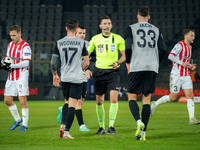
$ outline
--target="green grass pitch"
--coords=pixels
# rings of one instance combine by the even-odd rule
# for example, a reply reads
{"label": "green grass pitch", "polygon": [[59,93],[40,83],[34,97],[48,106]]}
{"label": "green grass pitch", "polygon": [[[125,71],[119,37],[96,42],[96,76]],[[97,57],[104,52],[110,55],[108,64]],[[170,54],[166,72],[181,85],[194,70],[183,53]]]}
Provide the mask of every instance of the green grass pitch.
{"label": "green grass pitch", "polygon": [[[77,150],[134,150],[132,149],[141,150],[151,149],[154,150],[179,150],[200,149],[200,125],[189,125],[188,112],[186,103],[178,103],[174,102],[161,105],[156,109],[154,116],[150,118],[146,135],[146,141],[139,141],[135,140],[136,123],[131,114],[129,108],[127,101],[120,101],[119,106],[118,115],[115,124],[115,128],[118,133],[117,135],[111,135],[107,134],[103,135],[96,135],[95,133],[99,127],[96,115],[95,101],[85,101],[83,104],[83,114],[85,125],[92,131],[88,132],[80,132],[76,117],[69,133],[76,138],[74,139],[62,139],[58,136],[60,124],[58,124],[56,119],[58,112],[58,107],[63,105],[64,101],[28,101],[29,111],[29,115],[28,132],[20,132],[16,130],[12,131],[7,130],[13,125],[14,120],[4,102],[0,101],[0,150]],[[110,103],[107,100],[104,105],[106,114],[106,130],[108,127],[108,115]],[[200,103],[195,103],[195,116],[200,120]],[[18,101],[15,101],[18,107],[20,115],[21,113],[21,109]],[[141,112],[142,103],[138,102]]]}

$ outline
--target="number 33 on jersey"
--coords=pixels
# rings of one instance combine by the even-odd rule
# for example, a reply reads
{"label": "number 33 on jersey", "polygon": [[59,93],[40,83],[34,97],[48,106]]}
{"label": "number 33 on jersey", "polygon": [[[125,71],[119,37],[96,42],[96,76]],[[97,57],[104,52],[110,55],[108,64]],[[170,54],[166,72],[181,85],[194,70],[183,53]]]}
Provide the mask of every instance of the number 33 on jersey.
{"label": "number 33 on jersey", "polygon": [[130,32],[133,34],[128,34],[128,38],[130,36],[133,41],[132,42],[132,47],[133,53],[132,51],[131,61],[130,72],[144,71],[148,70],[149,71],[153,71],[157,73],[158,73],[159,61],[159,40],[162,39],[161,41],[163,41],[162,35],[157,27],[147,22],[138,22],[138,23],[130,25],[129,28],[128,32]]}

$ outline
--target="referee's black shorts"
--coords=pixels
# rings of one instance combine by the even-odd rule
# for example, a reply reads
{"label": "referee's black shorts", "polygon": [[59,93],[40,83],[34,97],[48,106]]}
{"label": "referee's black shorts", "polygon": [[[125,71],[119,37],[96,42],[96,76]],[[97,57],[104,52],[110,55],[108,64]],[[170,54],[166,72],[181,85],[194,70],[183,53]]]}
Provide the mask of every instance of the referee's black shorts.
{"label": "referee's black shorts", "polygon": [[61,82],[62,86],[63,94],[64,98],[67,99],[70,97],[76,99],[81,99],[82,90],[83,86],[83,83],[75,83],[65,82]]}
{"label": "referee's black shorts", "polygon": [[155,84],[157,73],[153,71],[140,71],[138,72],[130,72],[128,75],[128,92],[131,93],[139,94],[141,93],[145,95],[146,97],[149,93],[153,93],[155,89]]}
{"label": "referee's black shorts", "polygon": [[95,68],[94,73],[93,71],[93,75],[95,86],[95,94],[100,95],[105,94],[107,91],[107,87],[110,90],[114,90],[118,91],[120,82],[120,74],[119,69],[101,69]]}

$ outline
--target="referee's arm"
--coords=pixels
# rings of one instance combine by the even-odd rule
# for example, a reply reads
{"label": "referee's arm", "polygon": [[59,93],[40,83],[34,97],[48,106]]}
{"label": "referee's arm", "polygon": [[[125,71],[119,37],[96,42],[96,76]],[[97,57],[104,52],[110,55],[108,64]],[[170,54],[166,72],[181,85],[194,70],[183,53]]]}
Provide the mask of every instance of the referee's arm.
{"label": "referee's arm", "polygon": [[120,51],[121,55],[122,55],[118,61],[119,64],[123,63],[126,59],[125,52],[125,50],[121,50],[123,51]]}
{"label": "referee's arm", "polygon": [[89,55],[94,51],[95,47],[94,41],[94,37],[90,40],[89,45],[87,48],[88,53]]}

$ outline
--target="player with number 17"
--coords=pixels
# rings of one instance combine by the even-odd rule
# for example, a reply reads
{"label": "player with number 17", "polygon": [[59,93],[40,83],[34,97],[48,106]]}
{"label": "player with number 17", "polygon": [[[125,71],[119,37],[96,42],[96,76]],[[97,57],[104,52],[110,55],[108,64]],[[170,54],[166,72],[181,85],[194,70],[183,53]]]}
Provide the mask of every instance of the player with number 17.
{"label": "player with number 17", "polygon": [[[67,36],[57,41],[56,44],[53,54],[52,53],[51,65],[53,76],[53,85],[57,87],[59,86],[60,82],[61,81],[65,102],[68,101],[68,109],[63,109],[63,111],[65,111],[66,116],[62,116],[66,118],[65,122],[62,122],[59,133],[60,137],[62,138],[75,139],[69,133],[69,131],[74,120],[75,108],[77,101],[81,98],[83,83],[83,72],[89,65],[89,58],[87,50],[85,41],[75,37],[75,33],[77,32],[78,24],[79,24],[78,20],[74,19],[69,19],[66,24]],[[61,64],[61,80],[60,78],[57,74],[57,62],[58,58],[60,58]]]}

